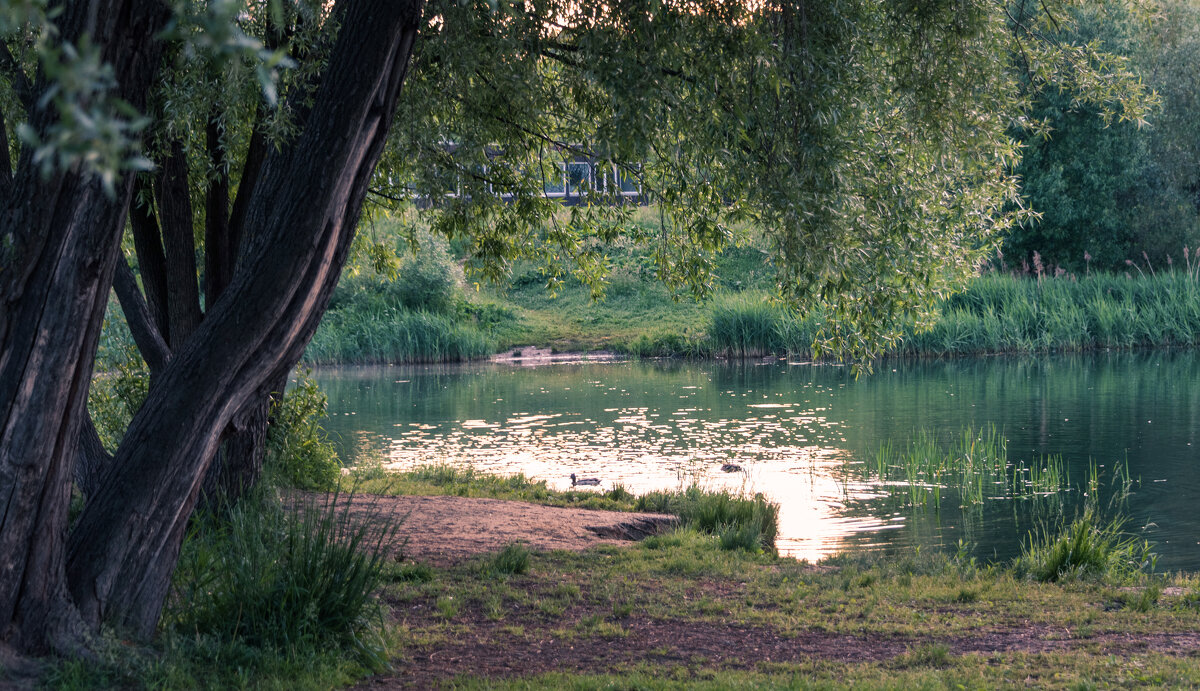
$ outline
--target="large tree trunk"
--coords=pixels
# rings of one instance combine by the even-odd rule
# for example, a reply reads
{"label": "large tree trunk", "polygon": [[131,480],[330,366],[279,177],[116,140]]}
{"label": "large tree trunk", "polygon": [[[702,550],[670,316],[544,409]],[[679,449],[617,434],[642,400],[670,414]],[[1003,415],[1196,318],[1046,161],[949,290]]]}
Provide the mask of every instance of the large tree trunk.
{"label": "large tree trunk", "polygon": [[[223,434],[221,445],[205,478],[202,496],[206,504],[214,507],[236,503],[243,493],[258,482],[263,468],[272,396],[247,403],[246,409],[236,415]],[[205,231],[205,296],[207,305],[215,305],[232,280],[239,250],[240,234],[230,219],[230,185],[227,152],[222,137],[219,106],[214,106],[206,124],[206,148],[210,164],[217,174],[210,182],[206,196]],[[251,177],[242,176],[239,198],[248,199],[260,169],[254,167],[246,171]],[[256,122],[255,136],[259,141],[257,145],[252,142],[247,158],[261,160],[261,155],[255,151],[262,138]],[[287,381],[283,380],[276,385],[280,391]]]}
{"label": "large tree trunk", "polygon": [[[0,640],[24,652],[79,651],[85,633],[66,595],[64,561],[70,487],[80,421],[91,376],[93,359],[129,199],[129,182],[119,183],[116,194],[107,194],[97,178],[78,168],[44,177],[28,152],[21,157],[9,197],[4,200],[0,233],[12,246],[0,250],[0,571]],[[88,34],[112,67],[118,83],[118,95],[140,108],[158,70],[161,47],[151,38],[160,32],[169,14],[162,3],[144,0],[114,0],[94,3],[66,3],[60,25],[64,40],[76,41]],[[47,108],[28,113],[34,130],[43,131],[53,117]],[[35,91],[40,94],[47,86],[43,80]]]}
{"label": "large tree trunk", "polygon": [[84,511],[69,542],[68,573],[72,593],[87,621],[116,620],[143,636],[151,635],[157,622],[188,520],[223,429],[253,396],[266,397],[270,383],[294,366],[316,327],[343,265],[372,172],[383,148],[419,21],[421,0],[355,0],[345,9],[338,38],[302,133],[293,143],[269,154],[247,210],[245,249],[232,282],[190,338],[179,346],[127,432],[113,467]]}
{"label": "large tree trunk", "polygon": [[265,457],[270,408],[286,382],[282,383],[271,386],[272,393],[265,397],[249,401],[244,409],[234,417],[225,430],[218,450],[206,474],[202,489],[202,497],[207,505],[214,508],[231,505],[237,502],[246,491],[256,485],[261,476]]}

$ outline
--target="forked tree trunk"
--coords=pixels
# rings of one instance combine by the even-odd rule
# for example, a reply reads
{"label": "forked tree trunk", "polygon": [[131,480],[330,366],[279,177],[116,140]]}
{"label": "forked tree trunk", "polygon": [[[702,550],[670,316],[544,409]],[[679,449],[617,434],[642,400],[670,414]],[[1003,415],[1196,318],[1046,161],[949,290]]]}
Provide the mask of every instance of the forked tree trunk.
{"label": "forked tree trunk", "polygon": [[286,384],[286,377],[281,377],[268,387],[271,391],[270,395],[249,401],[244,410],[235,415],[225,430],[220,444],[206,474],[202,488],[202,501],[212,509],[235,504],[245,492],[257,484],[262,473],[266,450],[270,409]]}
{"label": "forked tree trunk", "polygon": [[86,620],[93,624],[106,619],[124,624],[143,637],[154,632],[187,523],[223,429],[253,396],[266,397],[270,384],[292,368],[315,329],[344,263],[372,172],[384,146],[403,76],[418,28],[421,0],[354,0],[340,17],[340,32],[303,130],[293,143],[268,155],[246,213],[246,246],[231,284],[188,340],[178,347],[126,433],[112,469],[82,514],[70,540],[67,570],[71,591]]}
{"label": "forked tree trunk", "polygon": [[[129,182],[120,183],[115,194],[107,194],[98,179],[76,168],[44,178],[28,151],[21,158],[0,218],[0,238],[7,240],[0,255],[0,640],[21,651],[81,651],[86,633],[66,594],[64,561],[70,486],[80,420],[92,371],[93,359],[129,199]],[[161,52],[156,36],[168,20],[167,8],[157,1],[114,0],[94,3],[66,3],[59,26],[64,40],[75,41],[88,34],[117,78],[118,95],[140,108],[158,70]],[[53,116],[30,99],[29,123],[43,133]],[[48,84],[40,82],[33,93],[41,94]]]}

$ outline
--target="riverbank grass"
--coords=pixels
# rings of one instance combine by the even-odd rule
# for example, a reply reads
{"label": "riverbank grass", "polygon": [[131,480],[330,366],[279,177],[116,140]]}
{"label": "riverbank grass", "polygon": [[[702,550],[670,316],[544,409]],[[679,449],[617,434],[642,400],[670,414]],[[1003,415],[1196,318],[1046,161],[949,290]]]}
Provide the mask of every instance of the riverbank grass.
{"label": "riverbank grass", "polygon": [[[986,688],[1009,685],[1067,688],[1190,685],[1200,682],[1200,665],[1187,642],[1200,636],[1200,584],[1192,577],[1103,572],[1066,583],[1029,579],[1009,565],[982,565],[964,556],[914,553],[884,557],[841,556],[814,565],[745,550],[723,551],[715,537],[681,529],[626,548],[605,546],[584,552],[532,552],[524,573],[496,579],[486,567],[499,557],[483,556],[464,564],[434,569],[427,579],[396,578],[384,591],[405,623],[395,679],[423,685],[450,680],[456,688],[879,688]],[[480,674],[479,669],[510,671]]]}
{"label": "riverbank grass", "polygon": [[[353,264],[339,285],[328,312],[304,357],[311,364],[390,363],[477,359],[510,347],[535,346],[564,351],[612,350],[638,357],[753,357],[778,354],[811,359],[813,344],[827,323],[820,307],[801,314],[776,301],[775,272],[761,230],[743,227],[738,244],[713,257],[714,279],[705,298],[666,287],[658,280],[653,250],[626,243],[603,247],[604,261],[610,272],[603,299],[595,301],[593,287],[567,276],[552,294],[542,267],[519,260],[503,284],[466,282],[454,247],[423,233],[419,252],[410,255],[407,237],[389,225],[386,241],[395,243],[402,259],[381,275],[372,266]],[[941,301],[931,329],[897,322],[900,340],[885,354],[893,356],[934,356],[1190,346],[1200,343],[1200,281],[1195,271],[1178,268],[1148,273],[1045,276],[990,273],[971,279],[961,292]],[[639,209],[632,221],[652,230],[657,221],[653,214]]]}
{"label": "riverbank grass", "polygon": [[635,496],[618,483],[608,490],[553,490],[542,480],[532,480],[521,474],[501,476],[478,472],[473,468],[444,464],[432,464],[401,472],[387,472],[369,462],[352,471],[364,492],[398,496],[402,495],[482,497],[536,503],[541,505],[592,509],[669,514],[679,518],[681,528],[716,537],[724,550],[740,549],[756,552],[775,552],[779,506],[759,494],[747,495],[724,490],[712,490],[693,484],[675,491],[659,491]]}

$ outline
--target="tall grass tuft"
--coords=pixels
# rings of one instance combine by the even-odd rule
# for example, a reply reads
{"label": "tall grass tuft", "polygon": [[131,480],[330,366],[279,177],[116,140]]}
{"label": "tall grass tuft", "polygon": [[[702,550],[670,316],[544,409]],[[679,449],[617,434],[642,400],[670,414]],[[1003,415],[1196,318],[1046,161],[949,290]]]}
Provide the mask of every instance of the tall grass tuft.
{"label": "tall grass tuft", "polygon": [[368,364],[462,361],[487,357],[496,350],[495,339],[468,323],[461,323],[455,316],[423,311],[413,311],[399,306],[368,304],[328,312],[305,352],[304,360],[311,364],[359,363]]}
{"label": "tall grass tuft", "polygon": [[768,300],[765,294],[748,292],[721,296],[713,302],[706,327],[708,339],[707,351],[733,357],[755,357],[784,353],[809,354],[820,321],[818,317],[800,318],[783,306]]}
{"label": "tall grass tuft", "polygon": [[1022,546],[1022,553],[1015,563],[1016,570],[1042,582],[1071,581],[1091,578],[1116,583],[1130,582],[1144,571],[1153,569],[1156,558],[1148,542],[1126,535],[1124,531],[1125,521],[1120,519],[1104,522],[1093,507],[1089,506],[1071,523],[1054,532],[1047,528],[1031,532]]}
{"label": "tall grass tuft", "polygon": [[379,526],[375,515],[368,521],[356,519],[338,491],[320,500],[299,498],[291,509],[285,508],[264,493],[246,498],[227,510],[196,519],[186,541],[174,581],[165,623],[179,633],[297,654],[334,646],[350,652],[372,670],[386,667],[383,645],[370,621],[375,614],[374,593],[381,583],[386,547],[395,537],[397,524]]}
{"label": "tall grass tuft", "polygon": [[530,559],[530,551],[521,543],[510,543],[492,557],[484,564],[483,571],[486,575],[498,578],[502,578],[512,575],[521,575],[528,571]]}
{"label": "tall grass tuft", "polygon": [[676,492],[651,492],[639,497],[634,506],[635,510],[672,514],[678,516],[683,527],[718,536],[723,548],[774,552],[778,526],[778,505],[767,500],[762,494],[746,497],[724,491],[705,491],[695,484],[682,491]]}

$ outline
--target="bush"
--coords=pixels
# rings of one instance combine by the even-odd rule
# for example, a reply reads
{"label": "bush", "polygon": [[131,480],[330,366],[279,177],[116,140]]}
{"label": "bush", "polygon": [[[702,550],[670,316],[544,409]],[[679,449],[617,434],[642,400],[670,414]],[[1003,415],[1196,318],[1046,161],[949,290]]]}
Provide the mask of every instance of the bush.
{"label": "bush", "polygon": [[371,303],[380,303],[390,307],[443,314],[452,312],[462,300],[462,270],[449,255],[445,241],[428,233],[421,233],[417,235],[415,251],[403,237],[397,240],[394,263],[384,271],[378,271],[378,267],[362,268],[341,280],[331,300],[330,310],[360,308]]}
{"label": "bush", "polygon": [[327,398],[314,381],[308,378],[307,373],[299,373],[295,384],[273,407],[267,438],[267,449],[264,466],[276,481],[291,487],[310,490],[328,490],[335,486],[340,476],[341,464],[335,448],[327,439],[322,423],[326,415]]}

